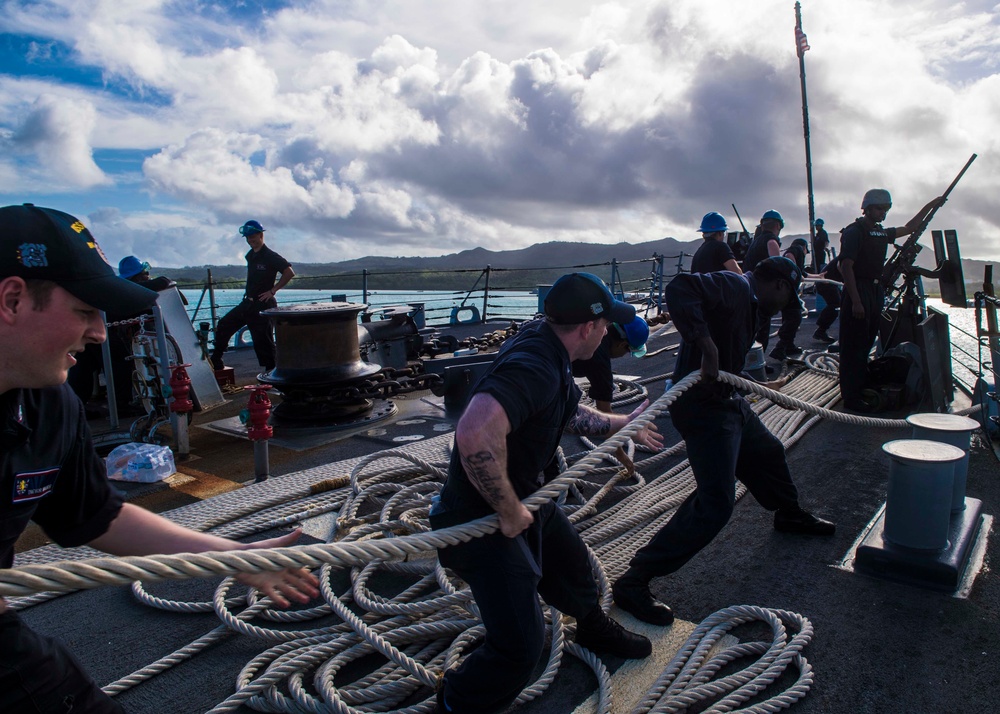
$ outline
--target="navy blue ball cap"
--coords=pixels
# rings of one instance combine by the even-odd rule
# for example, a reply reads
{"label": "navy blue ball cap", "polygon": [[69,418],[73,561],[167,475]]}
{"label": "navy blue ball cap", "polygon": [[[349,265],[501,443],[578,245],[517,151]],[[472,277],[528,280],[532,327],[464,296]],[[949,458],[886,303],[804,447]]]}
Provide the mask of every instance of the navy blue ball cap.
{"label": "navy blue ball cap", "polygon": [[588,273],[572,273],[560,277],[551,287],[544,300],[544,314],[556,324],[579,324],[602,318],[610,322],[625,324],[631,322],[636,313],[634,306],[615,299],[606,285],[595,275]]}
{"label": "navy blue ball cap", "polygon": [[117,314],[141,313],[156,302],[157,293],[118,276],[88,229],[77,218],[56,209],[37,207],[31,204],[0,207],[0,279],[13,276],[53,282],[92,307]]}
{"label": "navy blue ball cap", "polygon": [[757,275],[765,279],[783,279],[789,282],[794,290],[797,291],[799,287],[801,279],[801,274],[795,263],[791,260],[782,256],[772,256],[761,261],[753,271]]}
{"label": "navy blue ball cap", "polygon": [[249,220],[239,228],[240,234],[244,236],[252,235],[252,234],[265,232],[265,230],[257,220]]}

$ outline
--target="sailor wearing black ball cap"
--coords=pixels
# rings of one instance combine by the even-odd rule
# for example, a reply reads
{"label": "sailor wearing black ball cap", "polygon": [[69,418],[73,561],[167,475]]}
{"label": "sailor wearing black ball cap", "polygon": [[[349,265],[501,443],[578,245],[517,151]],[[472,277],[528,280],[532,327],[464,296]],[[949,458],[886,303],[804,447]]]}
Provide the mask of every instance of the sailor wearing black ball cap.
{"label": "sailor wearing black ball cap", "polygon": [[[625,630],[601,609],[598,588],[583,541],[555,502],[550,500],[533,514],[520,502],[558,474],[555,456],[562,432],[608,437],[642,413],[645,403],[629,415],[603,414],[579,404],[581,394],[572,377],[571,361],[592,357],[610,322],[629,323],[635,315],[634,307],[616,299],[599,278],[584,272],[562,276],[550,289],[544,303],[545,318],[524,325],[504,346],[474,390],[473,396],[457,426],[448,477],[430,514],[431,527],[439,529],[497,513],[500,531],[439,551],[439,560],[469,584],[486,628],[485,642],[456,669],[446,672],[438,692],[438,711],[483,714],[504,711],[529,681],[545,642],[544,616],[538,598],[577,619],[576,642],[590,649],[627,658],[644,658],[652,652],[648,639]],[[654,427],[637,434],[636,440],[656,449],[663,443]]]}

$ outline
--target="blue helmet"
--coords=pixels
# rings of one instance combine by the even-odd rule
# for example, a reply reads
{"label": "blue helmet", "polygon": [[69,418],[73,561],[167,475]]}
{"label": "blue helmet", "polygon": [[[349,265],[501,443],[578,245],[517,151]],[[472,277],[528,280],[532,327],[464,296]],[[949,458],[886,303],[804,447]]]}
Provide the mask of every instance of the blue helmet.
{"label": "blue helmet", "polygon": [[257,233],[261,233],[265,230],[257,220],[248,220],[244,225],[240,227],[239,232],[241,235],[246,236]]}
{"label": "blue helmet", "polygon": [[628,343],[631,354],[636,358],[644,356],[646,352],[646,348],[645,344],[648,339],[650,333],[648,325],[644,319],[637,314],[633,320],[623,325],[616,323],[612,323],[619,337]]}
{"label": "blue helmet", "polygon": [[130,255],[121,260],[118,267],[119,276],[126,279],[131,278],[141,273],[150,269],[149,263],[141,261],[135,256]]}
{"label": "blue helmet", "polygon": [[761,222],[772,220],[778,221],[782,229],[785,225],[783,218],[777,210],[772,209],[765,212],[761,218]]}
{"label": "blue helmet", "polygon": [[824,224],[824,219],[818,217],[815,221],[815,225],[818,226],[823,226]]}
{"label": "blue helmet", "polygon": [[728,226],[726,220],[720,213],[712,211],[704,216],[698,231],[702,233],[711,233],[723,231],[728,231]]}

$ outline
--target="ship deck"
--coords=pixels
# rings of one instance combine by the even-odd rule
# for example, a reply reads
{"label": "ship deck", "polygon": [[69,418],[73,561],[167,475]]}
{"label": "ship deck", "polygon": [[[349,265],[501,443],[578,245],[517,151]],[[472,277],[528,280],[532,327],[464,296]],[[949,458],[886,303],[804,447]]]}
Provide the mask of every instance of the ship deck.
{"label": "ship deck", "polygon": [[[742,497],[724,531],[678,573],[653,581],[653,594],[672,606],[679,620],[670,628],[645,628],[658,646],[650,663],[604,659],[615,674],[616,711],[645,691],[694,625],[729,605],[754,605],[796,612],[811,621],[815,634],[803,653],[814,669],[815,683],[792,710],[803,713],[982,712],[994,707],[995,683],[1000,680],[1000,582],[991,571],[998,547],[988,528],[1000,502],[1000,470],[991,447],[976,433],[970,454],[967,494],[981,501],[988,518],[980,533],[966,582],[958,593],[946,593],[855,573],[850,567],[853,549],[887,498],[888,463],[881,444],[908,435],[907,430],[853,425],[820,419],[788,450],[788,462],[806,508],[838,523],[833,538],[810,538],[777,533],[771,526],[771,516],[749,496]],[[38,631],[64,639],[102,686],[123,677],[214,629],[220,623],[213,613],[180,614],[145,607],[123,586],[79,592],[24,609],[22,616]],[[441,399],[425,391],[396,396],[397,415],[374,424],[317,435],[276,435],[270,447],[270,487],[344,472],[348,465],[377,451],[409,448],[444,455],[454,422],[445,415]],[[247,404],[244,394],[234,394],[219,408],[195,416],[191,429],[192,457],[178,463],[178,474],[163,484],[123,486],[131,501],[167,515],[187,512],[255,488],[252,444],[219,427]],[[118,696],[127,712],[205,712],[233,693],[238,671],[267,645],[250,637],[234,636]],[[592,670],[574,657],[567,657],[547,693],[516,709],[527,713],[594,711],[585,701],[598,687]],[[616,373],[644,379],[670,372],[677,339],[665,332],[650,343],[650,351],[668,347],[651,358],[615,360]],[[210,600],[216,580],[154,584],[150,592],[179,599]],[[226,354],[242,385],[255,380],[252,350]],[[45,544],[44,534],[32,529],[18,543],[18,564]],[[330,520],[310,519],[302,543],[321,542]],[[799,332],[801,347],[819,352],[824,346],[809,339],[813,328],[809,317]],[[671,444],[679,439],[665,413],[656,422]],[[567,455],[584,449],[578,438],[566,436],[562,445]],[[645,385],[652,401],[664,392],[662,378]],[[761,628],[750,625],[737,632],[741,639],[762,637]],[[777,681],[774,692],[794,682],[794,669]],[[470,335],[488,331],[481,326],[461,326]],[[612,611],[627,626],[637,625],[626,614]],[[282,532],[277,528],[254,538]]]}

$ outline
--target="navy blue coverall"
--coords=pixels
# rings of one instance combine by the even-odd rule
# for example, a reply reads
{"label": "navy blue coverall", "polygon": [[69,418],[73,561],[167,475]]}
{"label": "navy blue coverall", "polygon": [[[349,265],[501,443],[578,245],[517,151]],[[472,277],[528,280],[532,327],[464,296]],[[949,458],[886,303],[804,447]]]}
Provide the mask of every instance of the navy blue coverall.
{"label": "navy blue coverall", "polygon": [[[769,511],[798,507],[798,494],[788,468],[782,443],[770,433],[747,403],[733,388],[716,381],[705,385],[702,381],[681,395],[669,408],[674,425],[686,443],[688,456],[697,487],[668,522],[633,558],[629,566],[650,578],[674,573],[714,539],[731,517],[735,501],[735,480],[739,479],[762,506]],[[676,382],[701,366],[702,355],[695,340],[708,333],[719,350],[719,370],[740,374],[755,332],[758,307],[754,294],[755,276],[724,272],[704,274],[682,274],[673,279],[664,292],[673,320],[683,339],[673,378]]]}
{"label": "navy blue coverall", "polygon": [[[487,632],[483,645],[469,655],[457,669],[446,672],[444,683],[446,702],[454,714],[485,714],[503,711],[527,685],[545,643],[544,618],[538,596],[557,609],[580,620],[600,606],[598,588],[583,540],[553,501],[536,511],[534,523],[513,539],[499,532],[439,551],[439,561],[469,583]],[[574,381],[568,353],[548,324],[538,320],[523,327],[503,348],[473,392],[492,395],[506,412],[512,429],[507,438],[508,475],[519,499],[524,499],[558,474],[554,456],[566,424],[576,414],[581,394]],[[430,515],[431,527],[438,529],[466,522],[494,512],[465,474],[457,446],[452,451],[448,478]]]}

